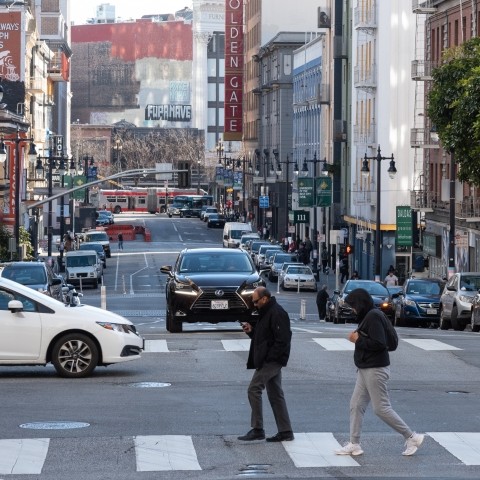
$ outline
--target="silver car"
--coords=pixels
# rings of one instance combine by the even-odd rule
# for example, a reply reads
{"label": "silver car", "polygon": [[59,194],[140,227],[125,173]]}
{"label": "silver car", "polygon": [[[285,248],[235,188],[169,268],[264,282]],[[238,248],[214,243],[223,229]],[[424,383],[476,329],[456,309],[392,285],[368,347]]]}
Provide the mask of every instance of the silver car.
{"label": "silver car", "polygon": [[279,277],[280,285],[283,290],[292,289],[307,290],[317,291],[317,285],[315,277],[310,267],[303,265],[289,265],[286,269],[284,274]]}
{"label": "silver car", "polygon": [[473,272],[460,272],[453,275],[447,282],[440,299],[440,320],[439,325],[440,329],[445,330],[451,328],[458,331],[463,331],[468,323],[471,321],[471,309],[473,300],[475,296],[480,288],[480,273]]}

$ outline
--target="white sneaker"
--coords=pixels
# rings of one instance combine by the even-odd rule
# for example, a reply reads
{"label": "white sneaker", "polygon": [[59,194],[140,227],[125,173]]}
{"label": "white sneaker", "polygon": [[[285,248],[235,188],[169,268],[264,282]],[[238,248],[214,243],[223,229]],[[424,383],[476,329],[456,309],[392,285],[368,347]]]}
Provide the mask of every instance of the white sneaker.
{"label": "white sneaker", "polygon": [[336,455],[348,455],[357,456],[363,454],[364,452],[361,447],[360,444],[353,444],[355,443],[347,442],[343,447],[339,449],[334,452]]}
{"label": "white sneaker", "polygon": [[420,447],[424,440],[425,435],[421,434],[413,433],[412,436],[407,439],[405,443],[406,448],[405,449],[402,454],[402,455],[406,456],[410,456],[414,454],[418,449]]}

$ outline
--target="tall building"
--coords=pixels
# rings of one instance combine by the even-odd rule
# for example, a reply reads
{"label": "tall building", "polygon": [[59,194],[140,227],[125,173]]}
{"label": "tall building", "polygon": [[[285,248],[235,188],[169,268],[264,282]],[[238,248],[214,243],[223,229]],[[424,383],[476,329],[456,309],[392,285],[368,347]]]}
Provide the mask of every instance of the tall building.
{"label": "tall building", "polygon": [[[353,69],[351,146],[350,159],[350,180],[351,202],[346,202],[347,212],[344,218],[352,228],[350,234],[352,239],[356,238],[355,263],[351,268],[359,271],[363,278],[372,278],[378,274],[380,279],[384,279],[388,265],[395,265],[402,279],[411,271],[411,250],[402,248],[396,243],[397,206],[409,206],[412,186],[413,152],[410,146],[410,127],[413,116],[415,88],[409,73],[415,45],[415,18],[410,4],[402,0],[392,0],[388,2],[377,0],[357,0],[353,7],[352,60]],[[393,154],[397,172],[394,179],[389,178],[390,158]],[[377,160],[380,148],[384,161]]]}
{"label": "tall building", "polygon": [[159,21],[154,16],[129,22],[79,25],[72,27],[72,48],[74,55],[72,66],[72,119],[81,123],[110,124],[125,120],[139,127],[186,128],[192,127],[192,21],[179,20]]}

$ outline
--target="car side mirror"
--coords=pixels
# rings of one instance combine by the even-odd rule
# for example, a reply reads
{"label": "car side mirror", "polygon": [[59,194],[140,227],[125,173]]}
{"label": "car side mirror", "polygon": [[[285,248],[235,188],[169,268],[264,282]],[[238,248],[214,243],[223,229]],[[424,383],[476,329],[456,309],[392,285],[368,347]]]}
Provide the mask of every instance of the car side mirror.
{"label": "car side mirror", "polygon": [[449,286],[448,287],[447,285],[446,290],[451,291],[456,291],[456,288],[452,285]]}
{"label": "car side mirror", "polygon": [[62,284],[62,279],[57,277],[58,278],[53,278],[51,281],[51,286],[54,286]]}
{"label": "car side mirror", "polygon": [[228,240],[228,235],[224,235],[223,239],[226,240]]}
{"label": "car side mirror", "polygon": [[12,300],[8,302],[8,308],[11,312],[12,313],[17,313],[23,311],[23,305],[21,301],[16,300]]}

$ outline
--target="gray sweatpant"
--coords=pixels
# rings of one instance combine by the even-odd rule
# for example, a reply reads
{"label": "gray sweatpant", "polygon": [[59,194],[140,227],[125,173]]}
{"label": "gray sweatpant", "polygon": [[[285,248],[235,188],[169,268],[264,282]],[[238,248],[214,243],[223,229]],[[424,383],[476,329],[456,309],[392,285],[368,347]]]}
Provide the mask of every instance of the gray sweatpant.
{"label": "gray sweatpant", "polygon": [[350,442],[358,444],[360,440],[364,414],[368,405],[371,400],[374,413],[389,426],[401,434],[406,439],[410,437],[413,433],[412,431],[392,408],[389,397],[387,385],[391,370],[387,367],[376,368],[358,369],[356,383],[350,402]]}

